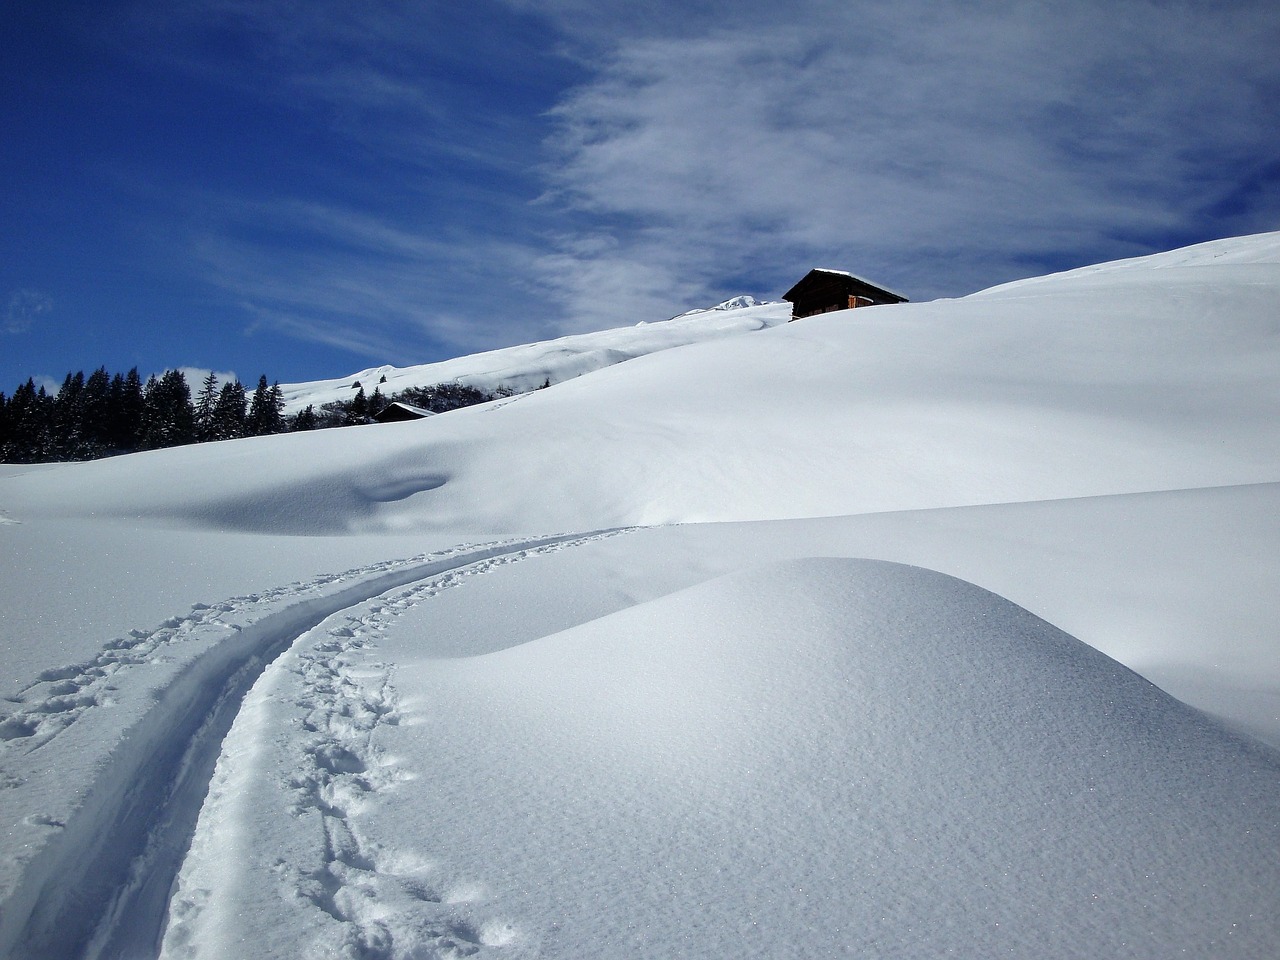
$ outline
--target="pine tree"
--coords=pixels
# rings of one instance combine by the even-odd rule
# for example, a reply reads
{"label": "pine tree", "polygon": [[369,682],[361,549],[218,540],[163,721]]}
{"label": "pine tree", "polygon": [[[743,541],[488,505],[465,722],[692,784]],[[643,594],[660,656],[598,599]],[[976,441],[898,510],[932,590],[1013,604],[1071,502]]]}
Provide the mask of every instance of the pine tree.
{"label": "pine tree", "polygon": [[290,430],[295,432],[315,430],[319,427],[319,419],[313,405],[309,405],[293,417],[290,426]]}
{"label": "pine tree", "polygon": [[194,411],[197,443],[215,439],[215,415],[219,394],[216,375],[211,372],[204,379],[199,393],[196,399]]}
{"label": "pine tree", "polygon": [[7,405],[6,413],[8,438],[0,454],[0,460],[12,463],[26,463],[43,462],[49,459],[49,439],[52,402],[42,386],[37,390],[34,380],[30,378],[15,390]]}
{"label": "pine tree", "polygon": [[223,440],[240,438],[246,435],[246,392],[243,385],[237,380],[223,385],[215,408],[214,416],[213,439]]}
{"label": "pine tree", "polygon": [[126,453],[136,451],[141,444],[143,414],[145,405],[142,383],[137,368],[133,367],[124,378],[117,374],[112,380],[108,397],[108,412],[106,418],[107,448],[116,453]]}
{"label": "pine tree", "polygon": [[247,434],[255,436],[273,434],[283,432],[285,425],[283,416],[284,400],[278,381],[268,387],[265,373],[260,378],[250,403],[247,418]]}
{"label": "pine tree", "polygon": [[83,421],[82,401],[85,382],[84,373],[80,371],[74,374],[68,372],[54,400],[50,426],[50,455],[53,460],[80,460],[91,458],[83,455],[81,432]]}
{"label": "pine tree", "polygon": [[92,458],[104,457],[110,449],[109,424],[111,389],[111,379],[104,365],[100,366],[87,378],[83,392],[82,413],[82,435]]}
{"label": "pine tree", "polygon": [[349,421],[352,425],[369,423],[369,403],[361,386],[352,400],[349,409]]}
{"label": "pine tree", "polygon": [[281,388],[278,381],[274,381],[268,395],[270,433],[280,433],[286,431],[286,426],[283,413],[285,405]]}
{"label": "pine tree", "polygon": [[495,395],[486,393],[474,387],[456,383],[442,383],[429,386],[406,388],[393,395],[392,399],[402,401],[438,413],[445,412],[489,401],[495,399]]}
{"label": "pine tree", "polygon": [[77,461],[95,459],[106,454],[109,448],[106,420],[110,389],[110,381],[104,366],[100,367],[86,379],[83,372],[68,373],[52,405],[49,455],[58,460]]}
{"label": "pine tree", "polygon": [[150,449],[177,446],[193,442],[195,438],[195,417],[189,389],[182,371],[168,370],[158,379],[152,375],[144,390],[143,447]]}

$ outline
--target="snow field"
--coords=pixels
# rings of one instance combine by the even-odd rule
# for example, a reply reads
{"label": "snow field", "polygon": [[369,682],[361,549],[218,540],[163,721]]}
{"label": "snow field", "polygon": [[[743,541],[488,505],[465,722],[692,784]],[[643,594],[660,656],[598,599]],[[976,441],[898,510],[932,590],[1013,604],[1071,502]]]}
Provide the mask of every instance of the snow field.
{"label": "snow field", "polygon": [[703,341],[740,334],[787,322],[792,308],[788,303],[755,304],[748,298],[736,298],[716,308],[686,314],[667,321],[565,337],[539,343],[510,347],[435,363],[402,368],[383,366],[365,369],[350,376],[332,380],[281,385],[287,413],[295,413],[310,404],[319,407],[325,403],[353,398],[352,384],[359,382],[370,396],[376,387],[388,396],[408,387],[457,382],[491,393],[502,387],[519,392],[535,390],[549,380],[555,384],[640,356]]}

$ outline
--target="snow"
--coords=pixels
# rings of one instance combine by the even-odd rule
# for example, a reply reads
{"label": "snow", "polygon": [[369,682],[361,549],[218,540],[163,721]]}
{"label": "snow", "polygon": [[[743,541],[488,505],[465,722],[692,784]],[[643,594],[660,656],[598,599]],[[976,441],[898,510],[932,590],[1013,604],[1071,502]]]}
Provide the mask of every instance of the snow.
{"label": "snow", "polygon": [[[1261,754],[1095,651],[995,596],[936,573],[870,561],[810,559],[745,570],[559,633],[478,655],[439,654],[425,613],[390,629],[374,610],[312,636],[274,670],[230,740],[239,762],[226,763],[203,816],[238,833],[211,830],[183,882],[179,925],[170,932],[171,956],[221,954],[234,942],[294,944],[302,953],[504,944],[518,955],[796,956],[1032,953],[1060,940],[1064,928],[1096,951],[1150,956],[1266,947],[1280,932],[1273,909],[1280,816],[1274,769]],[[388,660],[417,677],[413,697],[396,691]],[[416,774],[406,770],[399,749],[432,761]],[[341,708],[316,692],[332,686],[357,705]],[[307,729],[309,737],[271,737],[279,729]],[[375,652],[357,656],[350,629]],[[405,833],[430,839],[426,846],[405,845]]]}
{"label": "snow", "polygon": [[286,413],[296,413],[311,404],[318,408],[328,402],[351,399],[357,382],[371,395],[376,386],[387,397],[406,388],[456,382],[493,394],[501,387],[516,393],[531,391],[548,381],[556,383],[640,356],[693,343],[730,336],[787,322],[790,318],[790,303],[761,303],[750,297],[738,297],[709,309],[691,311],[661,323],[645,323],[633,327],[563,337],[555,340],[500,349],[465,357],[401,368],[385,365],[362,370],[350,376],[333,380],[280,385]]}
{"label": "snow", "polygon": [[767,306],[771,305],[787,308],[781,301],[761,301],[749,295],[739,295],[709,308],[698,308],[689,310],[670,319],[675,320],[681,320],[712,311],[735,311],[747,308]]}
{"label": "snow", "polygon": [[[5,486],[34,513],[160,518],[183,526],[299,534],[461,529],[502,535],[657,523],[797,518],[1272,482],[1280,451],[1273,415],[1280,404],[1280,341],[1273,314],[1280,265],[1258,264],[1270,283],[1239,279],[1237,265],[1192,268],[1199,280],[1171,271],[1072,284],[1051,295],[990,297],[878,309],[854,323],[844,311],[643,356],[544,390],[419,421],[346,431],[339,454],[325,433],[177,449],[10,479]],[[129,482],[143,463],[151,484]]]}
{"label": "snow", "polygon": [[[961,300],[830,314],[786,324],[777,305],[718,311],[564,341],[461,359],[433,382],[526,371],[534,387],[556,370],[629,356],[543,390],[417,421],[179,448],[84,464],[0,468],[0,680],[0,957],[56,957],[1101,956],[1272,957],[1279,946],[1280,620],[1279,234],[1236,239],[997,288]],[[378,369],[308,388],[313,399],[379,378]],[[665,329],[666,347],[638,350],[634,337]]]}
{"label": "snow", "polygon": [[1150,279],[1160,282],[1168,279],[1168,275],[1151,272],[1190,267],[1244,265],[1255,269],[1259,282],[1265,282],[1265,276],[1271,272],[1265,269],[1280,264],[1280,232],[1203,243],[1150,255],[1082,267],[1050,275],[1011,282],[982,291],[972,296],[998,295],[1013,292],[1026,292],[1028,288],[1065,281],[1072,282],[1093,278],[1112,279],[1109,275],[1119,273],[1127,276],[1119,279],[1131,279],[1140,274],[1151,274]]}

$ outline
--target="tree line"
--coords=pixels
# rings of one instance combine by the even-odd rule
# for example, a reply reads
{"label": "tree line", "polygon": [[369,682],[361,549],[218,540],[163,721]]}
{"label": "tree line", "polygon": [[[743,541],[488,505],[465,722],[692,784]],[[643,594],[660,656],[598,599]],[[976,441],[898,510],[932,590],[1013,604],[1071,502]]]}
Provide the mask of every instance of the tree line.
{"label": "tree line", "polygon": [[[210,372],[194,397],[182,371],[171,370],[142,382],[136,367],[125,374],[111,374],[102,366],[86,377],[83,372],[69,373],[54,396],[29,378],[8,397],[0,390],[0,462],[25,463],[84,460],[194,443],[370,423],[390,401],[400,400],[436,413],[493,399],[495,395],[454,383],[411,388],[387,398],[377,385],[370,396],[356,380],[352,398],[323,404],[318,410],[312,405],[293,415],[285,415],[281,388],[262,375],[251,395],[237,379],[223,384]],[[500,388],[497,395],[511,395]]]}

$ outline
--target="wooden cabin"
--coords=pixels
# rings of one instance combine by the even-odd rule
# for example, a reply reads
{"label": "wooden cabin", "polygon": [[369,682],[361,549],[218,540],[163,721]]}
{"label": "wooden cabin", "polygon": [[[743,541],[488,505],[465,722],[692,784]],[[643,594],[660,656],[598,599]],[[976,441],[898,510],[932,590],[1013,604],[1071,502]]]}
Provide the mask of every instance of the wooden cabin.
{"label": "wooden cabin", "polygon": [[907,302],[907,298],[850,273],[837,270],[814,268],[782,297],[793,304],[792,318],[796,319],[834,311],[866,306]]}
{"label": "wooden cabin", "polygon": [[377,422],[382,423],[402,422],[421,419],[432,416],[434,412],[400,401],[392,401],[372,418]]}

